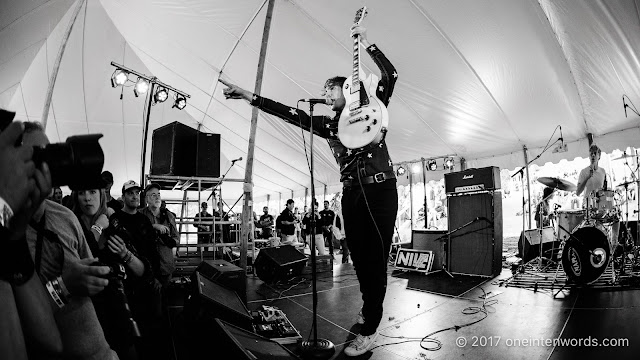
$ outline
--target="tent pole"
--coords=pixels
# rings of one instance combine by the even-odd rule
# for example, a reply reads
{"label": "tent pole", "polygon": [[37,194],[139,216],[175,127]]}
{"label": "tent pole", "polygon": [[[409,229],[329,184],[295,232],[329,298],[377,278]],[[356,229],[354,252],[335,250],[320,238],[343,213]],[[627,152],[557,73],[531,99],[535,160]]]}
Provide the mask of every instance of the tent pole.
{"label": "tent pole", "polygon": [[45,130],[47,125],[49,111],[52,99],[52,95],[60,65],[64,52],[74,24],[80,11],[86,0],[78,0],[77,4],[71,19],[67,27],[60,46],[49,81],[42,117],[42,125]]}
{"label": "tent pole", "polygon": [[[244,194],[240,248],[240,267],[246,270],[247,262],[247,242],[249,238],[253,239],[251,232],[251,226],[253,199],[252,192],[252,179],[254,156],[255,140],[257,128],[258,112],[258,108],[252,106],[252,114],[249,141],[248,142],[248,149],[243,190]],[[257,70],[254,94],[259,95],[261,91],[265,62],[271,24],[275,0],[269,0],[264,26],[262,41]]]}
{"label": "tent pole", "polygon": [[150,119],[150,115],[152,102],[152,98],[154,93],[156,84],[154,81],[150,81],[150,87],[148,91],[146,102],[145,115],[143,126],[142,148],[141,151],[141,176],[140,184],[144,189],[145,183],[146,152],[148,135],[148,131]]}
{"label": "tent pole", "polygon": [[424,229],[429,229],[428,219],[429,211],[428,206],[426,179],[426,171],[425,160],[423,157],[421,160],[422,170],[423,180],[424,202],[424,207],[425,219]]}
{"label": "tent pole", "polygon": [[[528,221],[529,225],[528,227],[530,230],[532,226],[531,221],[531,193],[530,188],[531,184],[530,179],[529,168],[530,167],[526,166],[526,173],[527,183],[526,181],[527,187],[527,192],[528,212],[529,216],[528,217]],[[523,145],[523,151],[525,164],[529,164],[527,149],[526,145]],[[524,212],[523,214],[523,222],[524,220]]]}

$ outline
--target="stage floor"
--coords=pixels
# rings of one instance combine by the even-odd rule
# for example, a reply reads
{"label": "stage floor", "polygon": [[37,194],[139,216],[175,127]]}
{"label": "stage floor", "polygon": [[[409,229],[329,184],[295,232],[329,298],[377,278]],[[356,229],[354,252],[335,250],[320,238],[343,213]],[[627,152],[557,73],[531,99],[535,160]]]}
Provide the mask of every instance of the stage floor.
{"label": "stage floor", "polygon": [[[511,271],[505,270],[495,279],[458,276],[453,279],[441,272],[428,275],[396,272],[390,267],[383,317],[377,340],[377,347],[358,358],[375,360],[424,359],[593,359],[599,358],[636,359],[640,353],[640,336],[637,328],[640,323],[640,290],[618,289],[612,291],[585,288],[564,290],[553,297],[559,290],[541,289],[535,292],[531,289],[500,286],[501,280],[511,276]],[[331,359],[346,359],[343,350],[358,332],[359,328],[355,321],[361,302],[358,283],[352,266],[348,264],[336,264],[332,274],[322,273],[318,281],[318,336],[334,342],[337,351]],[[310,281],[298,278],[291,282],[269,287],[256,277],[249,276],[247,286],[248,309],[254,310],[265,304],[280,308],[304,338],[309,336],[312,324],[312,298]],[[183,306],[178,302],[171,305],[169,311],[174,334],[181,334],[180,314]],[[189,345],[174,335],[175,357],[179,360],[188,358],[182,350]],[[431,338],[438,342],[420,341],[423,337],[436,332]],[[485,304],[481,298],[485,293],[491,295]],[[291,351],[297,352],[296,345],[286,345]],[[221,358],[217,350],[210,359]]]}

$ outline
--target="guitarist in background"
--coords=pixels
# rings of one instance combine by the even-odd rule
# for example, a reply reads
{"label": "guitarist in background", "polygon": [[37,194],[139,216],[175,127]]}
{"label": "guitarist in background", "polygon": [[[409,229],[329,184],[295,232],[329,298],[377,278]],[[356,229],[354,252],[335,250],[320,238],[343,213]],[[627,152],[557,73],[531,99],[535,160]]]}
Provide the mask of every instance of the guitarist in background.
{"label": "guitarist in background", "polygon": [[[347,356],[358,356],[372,348],[377,335],[377,329],[382,317],[384,300],[387,284],[387,262],[391,244],[398,204],[395,175],[384,138],[379,143],[356,149],[348,149],[339,140],[337,130],[340,116],[346,104],[342,88],[347,78],[337,76],[327,80],[324,87],[324,97],[335,113],[333,118],[326,116],[315,116],[311,118],[304,112],[252,93],[226,81],[219,81],[228,87],[222,91],[227,99],[245,99],[252,105],[267,113],[280,117],[285,121],[308,131],[312,121],[314,134],[326,139],[340,168],[343,191],[342,206],[347,242],[359,282],[363,301],[363,306],[357,317],[357,322],[362,325],[360,333],[357,337],[344,351]],[[381,78],[376,89],[376,97],[387,106],[397,80],[397,74],[395,68],[376,45],[371,45],[366,38],[366,29],[355,24],[351,29],[351,37],[360,36],[360,41],[380,70]]]}

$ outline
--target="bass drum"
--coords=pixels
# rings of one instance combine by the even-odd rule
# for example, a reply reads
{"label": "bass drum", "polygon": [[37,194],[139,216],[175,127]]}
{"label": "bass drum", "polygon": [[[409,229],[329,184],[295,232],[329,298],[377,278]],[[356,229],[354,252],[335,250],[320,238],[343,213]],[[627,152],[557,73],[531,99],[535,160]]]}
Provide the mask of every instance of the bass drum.
{"label": "bass drum", "polygon": [[596,281],[604,272],[611,258],[610,251],[610,246],[606,235],[602,230],[597,227],[582,227],[573,232],[571,237],[566,242],[562,254],[562,266],[569,280],[579,284],[589,284]]}

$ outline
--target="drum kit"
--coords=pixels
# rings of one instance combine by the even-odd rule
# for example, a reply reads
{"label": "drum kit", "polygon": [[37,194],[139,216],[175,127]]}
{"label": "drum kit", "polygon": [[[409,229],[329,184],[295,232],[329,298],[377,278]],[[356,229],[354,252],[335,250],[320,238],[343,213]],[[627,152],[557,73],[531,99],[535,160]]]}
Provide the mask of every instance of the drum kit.
{"label": "drum kit", "polygon": [[[627,227],[627,221],[622,221],[621,202],[617,196],[622,190],[617,191],[604,189],[595,191],[588,195],[581,210],[553,210],[554,216],[557,220],[554,226],[554,239],[560,243],[561,259],[559,263],[553,260],[550,261],[556,264],[558,270],[560,262],[569,282],[580,284],[589,284],[595,282],[604,274],[607,267],[612,266],[614,282],[624,273],[626,262],[630,261],[633,269],[640,265],[638,257],[639,247],[634,245],[629,228],[625,229],[623,238],[618,239],[620,225]],[[575,191],[577,186],[570,182],[562,179],[550,177],[540,177],[537,181],[556,190]],[[628,191],[629,185],[635,183],[640,185],[640,180],[621,184],[616,188]],[[628,221],[628,209],[626,215]]]}

